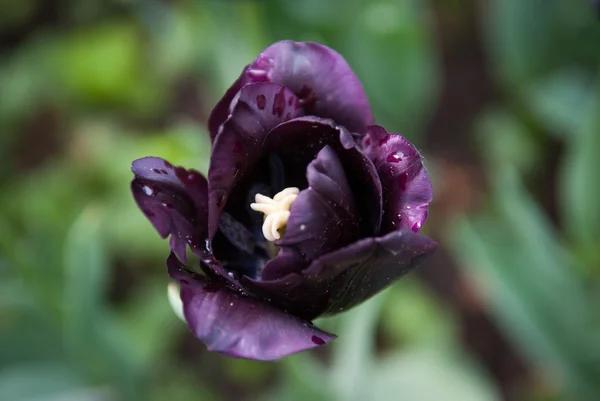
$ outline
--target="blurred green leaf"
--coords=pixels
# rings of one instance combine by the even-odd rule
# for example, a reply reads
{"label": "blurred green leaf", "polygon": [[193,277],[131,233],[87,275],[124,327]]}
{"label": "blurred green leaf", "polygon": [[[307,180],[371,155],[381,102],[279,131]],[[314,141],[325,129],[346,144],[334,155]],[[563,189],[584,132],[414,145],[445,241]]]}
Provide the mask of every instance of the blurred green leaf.
{"label": "blurred green leaf", "polygon": [[394,132],[398,132],[416,141],[435,99],[439,83],[439,74],[432,37],[427,29],[429,18],[428,10],[422,1],[416,0],[399,1],[379,0],[377,1],[361,1],[361,9],[354,11],[353,20],[346,22],[344,31],[340,38],[338,51],[345,56],[363,83],[375,113],[376,121]]}
{"label": "blurred green leaf", "polygon": [[64,254],[65,282],[63,305],[65,337],[65,345],[71,349],[76,354],[85,353],[89,349],[90,341],[98,317],[103,315],[103,299],[107,275],[109,271],[107,256],[99,228],[102,217],[102,211],[96,207],[92,206],[86,209],[73,225],[65,242]]}
{"label": "blurred green leaf", "polygon": [[79,388],[82,384],[81,379],[74,374],[65,366],[58,364],[32,364],[30,365],[15,365],[10,368],[0,371],[0,399],[7,401],[43,401],[56,399],[60,396]]}
{"label": "blurred green leaf", "polygon": [[485,155],[485,159],[490,167],[495,168],[498,166],[509,164],[524,173],[531,173],[538,168],[542,161],[540,149],[540,145],[536,143],[526,126],[515,116],[504,110],[496,109],[490,109],[477,120],[475,126],[476,138]]}
{"label": "blurred green leaf", "polygon": [[100,106],[125,106],[137,111],[153,111],[164,98],[160,82],[155,79],[151,65],[146,64],[144,49],[139,27],[132,21],[125,20],[100,24],[58,40],[52,59],[55,73],[64,91],[77,101]]}
{"label": "blurred green leaf", "polygon": [[526,91],[529,103],[534,111],[550,133],[560,134],[564,138],[578,140],[574,136],[581,135],[581,131],[589,124],[590,116],[597,111],[598,94],[595,83],[591,75],[577,70],[566,70],[557,72],[544,79],[535,81]]}
{"label": "blurred green leaf", "polygon": [[578,270],[570,256],[553,235],[554,231],[534,202],[527,196],[513,169],[506,167],[496,175],[494,196],[496,216],[483,216],[478,219],[462,219],[455,225],[451,235],[455,251],[473,275],[480,277],[480,282],[492,308],[502,326],[524,353],[532,358],[540,367],[545,365],[547,374],[559,373],[565,378],[567,391],[583,400],[592,400],[598,392],[598,363],[590,359],[590,350],[595,349],[596,339],[591,330],[592,312],[587,306],[584,289],[577,274]]}
{"label": "blurred green leaf", "polygon": [[414,278],[408,277],[391,287],[383,308],[383,314],[381,320],[383,330],[397,340],[397,342],[410,347],[421,347],[425,346],[438,349],[442,352],[452,349],[457,346],[457,327],[449,312],[435,302],[435,298]]}
{"label": "blurred green leaf", "polygon": [[[567,143],[567,151],[560,177],[561,192],[560,193],[562,218],[566,230],[573,242],[573,246],[578,252],[583,262],[600,273],[600,251],[597,245],[597,241],[600,236],[600,187],[598,183],[598,175],[600,168],[600,113],[596,111],[595,113],[590,113],[591,117],[585,120],[586,124],[577,137]],[[597,106],[595,110],[600,110]]]}
{"label": "blurred green leaf", "polygon": [[420,401],[443,400],[478,401],[496,401],[501,399],[493,386],[472,367],[456,358],[450,358],[440,353],[435,349],[415,349],[403,352],[387,357],[377,365],[372,373],[368,391],[370,395],[368,399],[380,401]]}
{"label": "blurred green leaf", "polygon": [[304,352],[287,357],[277,363],[283,374],[279,383],[273,390],[257,398],[262,401],[286,401],[309,400],[330,401],[334,400],[331,384],[329,380],[328,373],[323,365],[308,352]]}
{"label": "blurred green leaf", "polygon": [[485,21],[482,25],[488,38],[488,48],[492,57],[493,66],[505,82],[516,88],[522,85],[527,85],[529,80],[543,76],[558,67],[567,67],[580,63],[591,69],[597,62],[598,52],[596,44],[600,38],[600,29],[597,25],[589,5],[584,1],[540,0],[493,0],[485,10]]}
{"label": "blurred green leaf", "polygon": [[[186,325],[177,319],[167,300],[167,284],[168,278],[165,274],[164,279],[156,283],[148,283],[132,296],[121,312],[119,318],[120,325],[127,336],[129,347],[128,354],[131,358],[135,358],[141,366],[154,366],[166,358],[166,354],[174,343],[187,329]],[[162,268],[162,265],[156,267]]]}
{"label": "blurred green leaf", "polygon": [[370,377],[367,373],[371,370],[374,364],[374,340],[378,322],[381,315],[381,310],[386,294],[381,294],[371,299],[340,317],[340,324],[338,331],[344,335],[335,340],[334,353],[331,369],[331,386],[337,399],[346,401],[357,400],[363,400],[369,397],[368,388]]}

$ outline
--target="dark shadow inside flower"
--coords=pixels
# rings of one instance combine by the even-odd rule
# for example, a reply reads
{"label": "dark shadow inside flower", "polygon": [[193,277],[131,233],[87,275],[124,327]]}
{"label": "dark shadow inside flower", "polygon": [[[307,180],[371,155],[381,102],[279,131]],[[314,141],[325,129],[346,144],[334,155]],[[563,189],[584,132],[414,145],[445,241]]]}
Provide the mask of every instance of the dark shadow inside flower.
{"label": "dark shadow inside flower", "polygon": [[[213,241],[213,250],[216,258],[226,264],[230,270],[246,274],[250,277],[273,279],[291,271],[299,271],[319,256],[357,240],[378,233],[381,217],[381,196],[380,183],[373,165],[358,148],[351,134],[331,121],[313,117],[300,117],[283,123],[267,133],[261,145],[254,163],[246,162],[243,178],[235,181],[229,189],[229,195],[219,219],[219,228],[213,239],[218,239],[221,235],[227,238],[228,245],[220,247]],[[294,249],[277,257],[277,249],[266,241],[261,228],[265,219],[262,214],[249,209],[250,201],[259,193],[269,197],[282,188],[296,187],[300,189],[300,194],[292,206],[290,218],[283,238],[276,243],[277,247]],[[259,269],[271,259],[263,271],[251,271],[253,266]],[[240,242],[239,238],[242,231],[246,240]],[[282,263],[279,257],[288,262]]]}

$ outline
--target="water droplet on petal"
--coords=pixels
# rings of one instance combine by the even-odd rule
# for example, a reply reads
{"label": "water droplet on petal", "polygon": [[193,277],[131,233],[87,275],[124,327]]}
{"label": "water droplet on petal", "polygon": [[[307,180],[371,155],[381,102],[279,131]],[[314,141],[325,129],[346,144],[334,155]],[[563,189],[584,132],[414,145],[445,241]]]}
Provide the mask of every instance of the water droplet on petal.
{"label": "water droplet on petal", "polygon": [[412,231],[416,233],[417,232],[420,230],[422,224],[420,223],[422,222],[416,222],[412,227]]}
{"label": "water droplet on petal", "polygon": [[402,161],[403,153],[401,152],[393,152],[388,155],[386,161],[392,163],[397,163]]}
{"label": "water droplet on petal", "polygon": [[154,189],[151,187],[147,185],[144,185],[142,188],[144,192],[147,196],[152,196],[154,193]]}

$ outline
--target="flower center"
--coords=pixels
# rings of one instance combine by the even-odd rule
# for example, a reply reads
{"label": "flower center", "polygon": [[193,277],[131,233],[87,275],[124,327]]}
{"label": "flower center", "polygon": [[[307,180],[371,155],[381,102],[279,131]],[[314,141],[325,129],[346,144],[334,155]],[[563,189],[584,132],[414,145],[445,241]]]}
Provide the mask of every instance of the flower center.
{"label": "flower center", "polygon": [[263,236],[269,241],[273,242],[281,238],[280,229],[284,230],[290,215],[290,208],[299,193],[299,188],[291,187],[285,189],[278,193],[273,198],[260,194],[256,194],[255,198],[255,202],[250,205],[252,210],[264,213],[265,217],[262,228]]}

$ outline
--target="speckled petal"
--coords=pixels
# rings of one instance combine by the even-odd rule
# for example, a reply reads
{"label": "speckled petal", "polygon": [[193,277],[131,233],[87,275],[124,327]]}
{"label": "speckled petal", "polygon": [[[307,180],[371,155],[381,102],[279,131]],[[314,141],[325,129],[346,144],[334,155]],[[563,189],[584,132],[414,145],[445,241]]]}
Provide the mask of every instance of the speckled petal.
{"label": "speckled petal", "polygon": [[207,236],[207,216],[208,212],[207,181],[199,172],[179,167],[175,167],[165,160],[154,157],[146,157],[133,162],[131,170],[136,175],[132,182],[131,187],[134,198],[140,208],[157,230],[160,236],[164,238],[171,235],[170,243],[171,249],[185,262],[185,251],[188,244],[197,255],[203,255],[205,250],[205,240]]}
{"label": "speckled petal", "polygon": [[383,207],[382,234],[395,230],[411,230],[418,233],[427,217],[428,206],[432,200],[432,187],[423,163],[423,159],[415,147],[402,136],[388,133],[383,127],[377,125],[368,127],[367,136],[362,139],[363,150],[370,157],[377,169],[382,184],[383,194]]}
{"label": "speckled petal", "polygon": [[301,111],[294,105],[297,101],[296,96],[283,86],[271,83],[258,83],[244,86],[232,104],[232,110],[230,116],[223,124],[214,144],[211,156],[208,176],[209,180],[209,207],[210,211],[208,225],[211,239],[217,231],[221,213],[234,186],[246,177],[252,170],[261,155],[261,147],[264,139],[271,129],[284,122],[300,115]]}
{"label": "speckled petal", "polygon": [[221,125],[227,117],[230,104],[240,89],[246,84],[256,82],[272,82],[284,85],[300,98],[300,104],[307,114],[333,119],[339,124],[354,132],[364,133],[367,126],[374,123],[368,100],[361,83],[342,56],[335,51],[321,44],[306,42],[280,41],[266,48],[255,61],[246,67],[238,79],[215,107],[209,119],[209,127],[211,138],[215,138]]}
{"label": "speckled petal", "polygon": [[242,278],[242,283],[256,293],[268,297],[291,312],[305,319],[313,319],[318,316],[339,313],[361,303],[384,289],[393,282],[416,267],[437,248],[437,243],[426,237],[411,231],[393,231],[385,236],[376,238],[367,238],[335,251],[321,257],[300,273],[291,273],[277,280],[263,281]]}
{"label": "speckled petal", "polygon": [[167,261],[170,274],[180,284],[184,316],[192,332],[203,341],[209,350],[240,358],[259,360],[275,360],[285,356],[322,345],[334,339],[335,335],[322,331],[310,323],[276,308],[258,299],[232,290],[218,282],[213,282],[202,276],[192,277],[186,273],[173,253]]}

